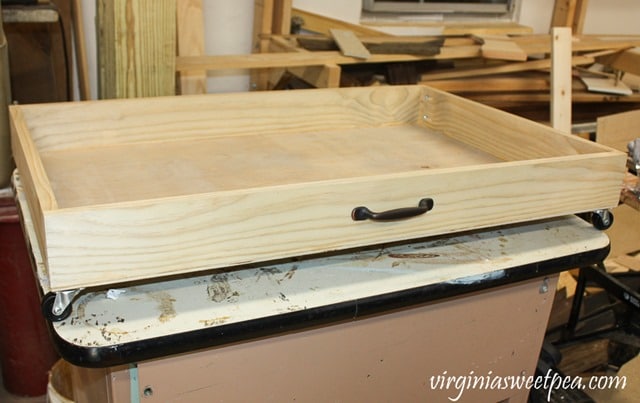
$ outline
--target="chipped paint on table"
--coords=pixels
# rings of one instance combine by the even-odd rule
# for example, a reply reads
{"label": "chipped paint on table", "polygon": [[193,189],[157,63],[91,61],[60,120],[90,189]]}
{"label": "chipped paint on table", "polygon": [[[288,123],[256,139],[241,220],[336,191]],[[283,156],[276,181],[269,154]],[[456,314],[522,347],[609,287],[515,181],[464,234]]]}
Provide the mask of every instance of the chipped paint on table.
{"label": "chipped paint on table", "polygon": [[606,247],[609,243],[607,236],[573,215],[563,218],[481,232],[425,240],[408,244],[374,248],[357,252],[271,265],[207,273],[190,277],[138,284],[118,289],[117,294],[104,290],[84,293],[74,301],[72,315],[65,320],[52,325],[59,338],[78,346],[111,346],[223,325],[305,310],[433,284],[470,284],[503,276],[511,268]]}

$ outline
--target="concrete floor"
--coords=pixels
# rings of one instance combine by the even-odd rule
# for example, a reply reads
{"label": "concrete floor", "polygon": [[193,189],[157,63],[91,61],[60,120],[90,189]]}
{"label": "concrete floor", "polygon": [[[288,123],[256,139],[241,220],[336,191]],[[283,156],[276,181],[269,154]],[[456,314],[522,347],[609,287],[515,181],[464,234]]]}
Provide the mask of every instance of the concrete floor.
{"label": "concrete floor", "polygon": [[623,389],[613,389],[597,391],[589,391],[588,393],[592,399],[599,403],[637,403],[640,395],[640,355],[624,364],[618,372],[617,376],[626,376],[627,380],[627,386]]}

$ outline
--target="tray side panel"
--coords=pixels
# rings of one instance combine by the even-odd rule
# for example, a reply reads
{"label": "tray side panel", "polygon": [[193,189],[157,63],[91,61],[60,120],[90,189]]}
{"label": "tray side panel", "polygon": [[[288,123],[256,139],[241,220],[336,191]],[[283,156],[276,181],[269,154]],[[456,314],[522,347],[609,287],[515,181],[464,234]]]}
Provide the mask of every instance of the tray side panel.
{"label": "tray side panel", "polygon": [[417,121],[419,99],[422,89],[416,86],[400,86],[276,92],[196,95],[191,96],[92,101],[59,104],[31,105],[23,107],[25,117],[29,125],[29,132],[37,148],[40,152],[64,149],[96,147],[144,142],[178,141],[226,136],[296,133],[327,130],[339,130],[413,123]]}
{"label": "tray side panel", "polygon": [[[61,210],[46,217],[51,288],[55,290],[114,283],[248,263],[461,231],[613,207],[617,204],[621,178],[619,154],[604,154],[593,157],[579,156],[524,162],[517,162],[384,176],[373,180],[329,181],[303,185],[280,186],[267,189],[247,190],[108,206],[80,211]],[[391,222],[352,221],[350,214],[354,207],[364,205],[375,211],[416,206],[421,197],[432,197],[436,206],[427,214],[407,220]]]}
{"label": "tray side panel", "polygon": [[422,124],[491,154],[506,161],[512,161],[604,152],[611,152],[611,149],[573,135],[564,133],[547,126],[445,92],[425,87],[425,93],[421,105]]}
{"label": "tray side panel", "polygon": [[[11,130],[11,141],[13,157],[20,176],[28,206],[31,214],[39,244],[46,245],[46,236],[44,230],[44,216],[46,212],[57,209],[57,203],[39,154],[32,140],[20,106],[10,106]],[[42,254],[46,257],[46,248],[42,248]]]}

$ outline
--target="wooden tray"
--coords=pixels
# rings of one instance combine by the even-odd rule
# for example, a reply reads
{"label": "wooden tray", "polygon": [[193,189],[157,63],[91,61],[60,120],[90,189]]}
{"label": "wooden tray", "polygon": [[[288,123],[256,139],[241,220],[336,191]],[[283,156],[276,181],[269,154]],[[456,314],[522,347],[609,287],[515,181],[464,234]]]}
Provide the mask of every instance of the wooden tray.
{"label": "wooden tray", "polygon": [[[244,264],[493,226],[612,207],[617,204],[627,158],[623,153],[422,85],[172,97],[11,106],[13,153],[30,210],[52,290],[73,289]],[[411,217],[380,222],[355,209],[361,206],[383,214],[381,218]]]}

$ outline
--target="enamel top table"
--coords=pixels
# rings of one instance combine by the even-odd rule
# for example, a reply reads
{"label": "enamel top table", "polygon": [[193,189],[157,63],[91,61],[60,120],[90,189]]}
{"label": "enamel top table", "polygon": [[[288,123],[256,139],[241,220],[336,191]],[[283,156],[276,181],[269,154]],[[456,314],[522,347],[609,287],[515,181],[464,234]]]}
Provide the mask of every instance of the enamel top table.
{"label": "enamel top table", "polygon": [[[130,99],[10,106],[11,144],[17,168],[14,183],[43,293],[43,310],[52,322],[52,335],[64,359],[84,367],[112,368],[124,364],[129,394],[164,401],[176,398],[163,393],[214,390],[219,399],[226,390],[236,399],[310,400],[321,387],[327,400],[373,400],[424,395],[429,374],[439,371],[484,371],[528,373],[533,370],[548,316],[556,272],[601,260],[608,249],[608,238],[571,214],[599,212],[617,206],[626,158],[624,153],[426,86],[413,85]],[[178,361],[205,360],[200,367],[179,369]],[[171,379],[146,378],[164,363],[171,368],[157,371]],[[496,401],[514,397],[503,391],[492,391]]]}
{"label": "enamel top table", "polygon": [[[134,396],[148,401],[226,399],[241,401],[329,400],[390,401],[438,401],[457,396],[457,390],[430,387],[432,377],[451,375],[509,376],[533,374],[552,305],[558,271],[600,262],[609,251],[608,237],[575,215],[515,226],[417,240],[407,244],[393,244],[344,253],[232,269],[146,283],[136,283],[115,289],[87,290],[72,302],[72,314],[64,321],[52,323],[52,336],[63,358],[74,364],[77,384],[99,383],[99,391],[77,388],[76,401],[93,401],[99,396],[109,396],[110,401],[128,401]],[[466,390],[461,401],[526,401],[528,390]]]}

